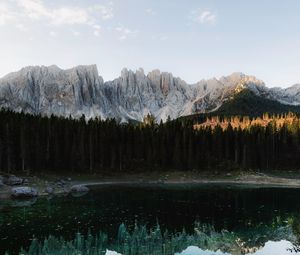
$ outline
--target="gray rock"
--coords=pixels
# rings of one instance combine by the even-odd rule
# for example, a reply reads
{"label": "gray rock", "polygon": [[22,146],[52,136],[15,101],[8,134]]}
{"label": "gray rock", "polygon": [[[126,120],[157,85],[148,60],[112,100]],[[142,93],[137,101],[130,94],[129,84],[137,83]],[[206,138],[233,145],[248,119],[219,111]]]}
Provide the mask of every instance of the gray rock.
{"label": "gray rock", "polygon": [[89,191],[89,188],[84,185],[75,185],[71,187],[70,191],[73,193],[85,193]]}
{"label": "gray rock", "polygon": [[0,179],[0,187],[3,187],[4,185],[3,181],[4,180]]}
{"label": "gray rock", "polygon": [[290,104],[300,105],[300,86],[294,86],[288,89],[268,89],[263,82],[252,76],[248,76],[241,73],[237,73],[217,79],[202,80],[195,84],[188,84],[180,78],[175,77],[170,73],[155,70],[146,75],[142,69],[134,71],[123,69],[119,77],[111,81],[104,82],[95,65],[90,66],[79,66],[64,71],[56,66],[34,66],[26,67],[17,72],[9,74],[0,79],[0,106],[17,111],[23,111],[27,113],[47,115],[53,114],[59,116],[79,118],[84,114],[87,119],[96,117],[107,118],[115,118],[122,121],[127,121],[131,119],[142,121],[147,114],[152,114],[157,121],[166,120],[169,115],[172,119],[197,112],[208,112],[217,109],[235,93],[245,88],[249,89],[258,95]]}
{"label": "gray rock", "polygon": [[67,183],[62,179],[61,179],[56,182],[57,186],[62,187]]}
{"label": "gray rock", "polygon": [[38,196],[38,192],[36,188],[25,186],[27,187],[15,187],[11,189],[11,194],[13,198],[27,198],[34,197]]}
{"label": "gray rock", "polygon": [[50,195],[54,193],[54,188],[50,186],[46,187],[46,188],[45,192]]}
{"label": "gray rock", "polygon": [[23,184],[23,180],[24,182],[23,178],[18,177],[14,175],[10,175],[5,181],[5,185],[6,184],[10,186],[20,185]]}
{"label": "gray rock", "polygon": [[35,114],[39,113],[45,115],[73,116],[78,119],[84,113],[88,119],[96,115],[102,117],[102,112],[109,111],[108,105],[108,101],[103,94],[103,80],[98,74],[97,68],[94,64],[90,66],[80,66],[66,70],[62,70],[56,66],[32,66],[21,69],[20,72],[12,73],[0,79],[0,102],[1,107],[6,107],[18,111],[22,111]]}

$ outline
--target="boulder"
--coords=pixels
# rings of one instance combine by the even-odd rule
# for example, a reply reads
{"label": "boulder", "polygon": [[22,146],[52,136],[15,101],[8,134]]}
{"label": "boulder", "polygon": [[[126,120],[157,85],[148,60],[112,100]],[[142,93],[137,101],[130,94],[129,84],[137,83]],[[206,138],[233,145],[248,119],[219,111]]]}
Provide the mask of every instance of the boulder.
{"label": "boulder", "polygon": [[27,198],[34,197],[38,196],[38,192],[36,188],[25,186],[27,187],[18,187],[12,188],[11,193],[12,197],[15,198]]}
{"label": "boulder", "polygon": [[61,179],[56,182],[57,186],[62,187],[67,183],[62,179]]}
{"label": "boulder", "polygon": [[54,188],[50,186],[48,186],[47,188],[46,186],[45,192],[50,195],[54,193]]}
{"label": "boulder", "polygon": [[10,175],[9,177],[5,179],[5,184],[9,185],[10,186],[20,185],[23,184],[23,179],[14,175]]}
{"label": "boulder", "polygon": [[75,185],[71,187],[71,192],[74,193],[87,193],[89,190],[89,188],[84,185]]}

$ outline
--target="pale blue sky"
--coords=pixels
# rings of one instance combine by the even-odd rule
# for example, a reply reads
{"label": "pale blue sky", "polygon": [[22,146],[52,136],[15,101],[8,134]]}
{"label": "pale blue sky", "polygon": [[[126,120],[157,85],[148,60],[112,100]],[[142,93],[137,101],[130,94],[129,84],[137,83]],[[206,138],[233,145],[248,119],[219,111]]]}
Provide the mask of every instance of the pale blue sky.
{"label": "pale blue sky", "polygon": [[284,87],[300,82],[300,1],[293,0],[276,1],[272,0],[125,0],[17,0],[0,0],[0,76],[28,65],[48,65],[55,64],[65,69],[80,64],[97,64],[99,73],[106,80],[118,77],[123,66],[134,70],[142,66],[146,72],[158,68],[164,71],[169,71],[190,83],[195,82],[203,78],[219,77],[237,71],[254,75],[265,81],[268,86],[280,86]]}

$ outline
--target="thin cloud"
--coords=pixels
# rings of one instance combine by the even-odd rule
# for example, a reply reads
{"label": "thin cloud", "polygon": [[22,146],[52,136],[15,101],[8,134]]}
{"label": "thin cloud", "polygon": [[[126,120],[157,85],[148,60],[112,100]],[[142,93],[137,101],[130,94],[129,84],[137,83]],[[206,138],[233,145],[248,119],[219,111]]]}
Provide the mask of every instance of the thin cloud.
{"label": "thin cloud", "polygon": [[169,39],[170,38],[166,35],[162,34],[160,34],[152,36],[153,41],[154,40],[165,41]]}
{"label": "thin cloud", "polygon": [[47,2],[40,0],[17,0],[8,2],[11,4],[4,4],[0,3],[0,25],[4,25],[12,21],[21,24],[25,22],[35,22],[39,21],[41,24],[53,26],[63,26],[68,25],[72,26],[77,25],[84,25],[89,26],[94,29],[94,27],[99,19],[106,20],[112,19],[114,16],[113,7],[113,3],[111,2],[107,5],[97,5],[86,7],[70,6],[50,7],[45,4]]}
{"label": "thin cloud", "polygon": [[19,30],[23,32],[27,32],[29,30],[24,24],[20,23],[18,23],[18,25],[17,23],[15,27]]}
{"label": "thin cloud", "polygon": [[40,0],[17,0],[17,4],[19,7],[21,11],[21,13],[20,14],[31,19],[39,20],[40,19],[46,17],[51,18],[51,12],[44,6],[42,1]]}
{"label": "thin cloud", "polygon": [[204,10],[198,9],[191,12],[190,19],[194,22],[198,23],[199,24],[215,24],[217,20],[217,15],[215,12],[208,10]]}
{"label": "thin cloud", "polygon": [[153,16],[157,14],[157,12],[150,8],[148,8],[147,10],[146,8],[146,13]]}
{"label": "thin cloud", "polygon": [[80,32],[73,30],[72,29],[72,34],[76,37],[80,36],[82,34]]}
{"label": "thin cloud", "polygon": [[113,2],[110,2],[107,6],[98,4],[93,6],[89,8],[90,11],[96,13],[96,14],[101,16],[99,17],[103,20],[109,20],[113,18],[114,18],[114,8],[113,10],[114,5]]}
{"label": "thin cloud", "polygon": [[57,26],[64,25],[69,25],[84,24],[88,24],[90,20],[88,13],[84,10],[77,8],[59,8],[61,9],[54,10],[51,15],[51,22],[52,24]]}
{"label": "thin cloud", "polygon": [[13,21],[15,19],[15,15],[14,14],[10,9],[8,5],[4,3],[0,3],[0,26],[3,25],[7,24],[9,22]]}
{"label": "thin cloud", "polygon": [[93,36],[99,37],[100,35],[100,31],[98,30],[94,30],[93,34],[95,35]]}
{"label": "thin cloud", "polygon": [[93,31],[94,36],[99,37],[101,32],[101,26],[97,25],[93,25],[94,33]]}
{"label": "thin cloud", "polygon": [[132,30],[128,28],[123,26],[124,25],[121,25],[117,27],[116,26],[115,31],[119,33],[119,40],[124,41],[122,40],[126,40],[129,36],[133,36],[137,34],[138,32],[138,30]]}
{"label": "thin cloud", "polygon": [[57,37],[57,33],[54,31],[50,31],[49,35],[52,37]]}
{"label": "thin cloud", "polygon": [[162,35],[162,37],[161,35],[159,39],[162,41],[164,41],[168,40],[168,36],[166,35]]}

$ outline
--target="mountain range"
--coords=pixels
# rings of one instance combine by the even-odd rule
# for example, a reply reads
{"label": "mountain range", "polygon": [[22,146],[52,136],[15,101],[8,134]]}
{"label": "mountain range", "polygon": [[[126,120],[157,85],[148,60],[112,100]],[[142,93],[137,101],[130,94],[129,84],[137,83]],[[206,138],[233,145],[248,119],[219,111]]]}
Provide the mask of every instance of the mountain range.
{"label": "mountain range", "polygon": [[111,81],[104,81],[98,73],[96,65],[78,66],[67,70],[63,70],[53,64],[52,66],[30,66],[9,74],[0,79],[0,107],[10,109],[18,112],[22,111],[33,114],[52,115],[78,118],[83,114],[88,118],[100,117],[104,119],[109,118],[115,118],[121,121],[135,120],[142,121],[145,115],[151,114],[159,121],[165,121],[168,117],[172,119],[197,113],[205,113],[219,111],[231,105],[230,110],[241,107],[232,103],[241,93],[245,96],[259,98],[276,105],[284,105],[286,110],[300,108],[300,83],[288,88],[268,88],[264,82],[253,76],[249,76],[242,73],[236,73],[216,79],[201,80],[194,84],[188,84],[183,80],[174,76],[170,73],[157,70],[152,71],[147,74],[141,69],[134,71],[123,69],[119,77]]}

